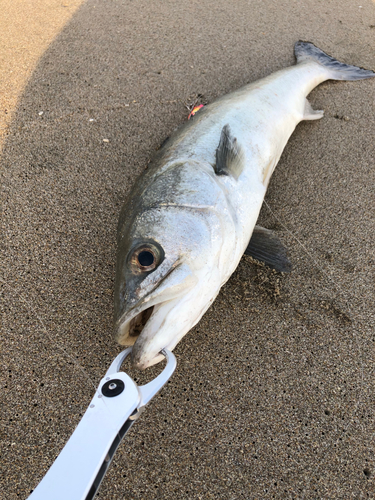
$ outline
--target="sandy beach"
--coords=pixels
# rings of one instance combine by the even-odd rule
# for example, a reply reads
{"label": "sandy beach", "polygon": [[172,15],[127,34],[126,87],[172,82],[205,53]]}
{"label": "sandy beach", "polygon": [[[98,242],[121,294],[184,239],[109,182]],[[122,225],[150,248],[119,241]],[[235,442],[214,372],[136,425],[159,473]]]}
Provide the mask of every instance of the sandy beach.
{"label": "sandy beach", "polygon": [[[264,0],[225,2],[221,0],[147,2],[143,0],[44,0],[25,2],[8,0],[0,14],[0,27],[4,43],[0,44],[1,246],[1,353],[0,500],[25,500],[47,471],[84,413],[102,376],[121,349],[112,338],[117,219],[122,204],[133,185],[165,138],[188,117],[186,105],[198,98],[207,102],[294,63],[293,46],[298,39],[310,41],[340,61],[375,70],[375,2]],[[245,257],[203,319],[176,347],[177,370],[170,382],[153,401],[122,443],[96,498],[104,500],[143,499],[375,499],[375,291],[374,213],[375,187],[375,83],[375,79],[356,82],[325,82],[309,94],[313,108],[326,110],[323,120],[301,123],[291,137],[271,181],[259,223],[276,231],[287,247],[294,268],[290,274],[277,273]],[[141,374],[128,370],[141,383],[161,371],[156,366]]]}

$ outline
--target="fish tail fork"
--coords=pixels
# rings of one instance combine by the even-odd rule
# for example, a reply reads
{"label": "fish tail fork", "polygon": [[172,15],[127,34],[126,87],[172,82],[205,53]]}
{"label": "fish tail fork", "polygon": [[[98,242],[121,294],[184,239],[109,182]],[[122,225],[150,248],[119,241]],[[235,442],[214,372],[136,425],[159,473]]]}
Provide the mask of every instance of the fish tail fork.
{"label": "fish tail fork", "polygon": [[346,80],[351,81],[365,79],[375,77],[375,72],[358,67],[346,64],[339,61],[328,55],[312,43],[302,41],[298,41],[295,45],[294,50],[297,63],[308,61],[314,61],[327,69],[329,73],[329,77],[326,79],[341,80]]}

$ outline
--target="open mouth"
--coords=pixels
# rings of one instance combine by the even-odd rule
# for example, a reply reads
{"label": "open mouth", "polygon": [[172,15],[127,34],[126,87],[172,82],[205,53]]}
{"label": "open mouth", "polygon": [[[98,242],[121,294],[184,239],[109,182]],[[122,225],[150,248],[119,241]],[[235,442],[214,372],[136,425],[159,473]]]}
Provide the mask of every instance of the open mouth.
{"label": "open mouth", "polygon": [[133,346],[139,336],[143,330],[147,322],[150,318],[154,310],[154,306],[149,307],[140,312],[129,321],[125,321],[119,324],[117,332],[117,339],[120,344],[126,346]]}
{"label": "open mouth", "polygon": [[148,320],[153,312],[154,306],[152,306],[141,312],[130,321],[129,328],[129,334],[128,332],[129,337],[138,337],[142,331]]}
{"label": "open mouth", "polygon": [[[163,301],[161,297],[153,299],[154,304],[149,301],[124,312],[118,320],[116,324],[115,337],[118,343],[125,346],[133,346],[131,355],[132,365],[136,368],[142,370],[159,362],[164,358],[160,351],[165,348],[172,350],[182,335],[188,331],[191,325],[190,303],[185,304],[184,298],[179,297]],[[179,321],[182,309],[183,315],[181,322]]]}

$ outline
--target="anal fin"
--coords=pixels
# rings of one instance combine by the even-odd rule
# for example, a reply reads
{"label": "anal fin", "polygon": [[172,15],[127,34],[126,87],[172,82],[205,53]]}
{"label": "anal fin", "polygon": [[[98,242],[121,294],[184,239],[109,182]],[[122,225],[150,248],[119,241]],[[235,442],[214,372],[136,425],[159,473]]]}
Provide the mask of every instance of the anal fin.
{"label": "anal fin", "polygon": [[268,266],[280,272],[290,272],[292,267],[291,263],[287,257],[287,250],[273,231],[264,228],[260,226],[255,226],[250,242],[244,253],[251,256],[255,259],[265,263]]}
{"label": "anal fin", "polygon": [[321,119],[324,115],[324,110],[314,110],[308,100],[306,98],[305,103],[305,105],[303,117],[303,120],[314,120]]}

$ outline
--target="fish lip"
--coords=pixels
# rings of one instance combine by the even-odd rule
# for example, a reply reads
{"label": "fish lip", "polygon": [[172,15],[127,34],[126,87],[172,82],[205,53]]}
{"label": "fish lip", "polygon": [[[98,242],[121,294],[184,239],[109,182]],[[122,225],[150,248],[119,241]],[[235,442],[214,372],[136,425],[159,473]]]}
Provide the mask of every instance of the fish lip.
{"label": "fish lip", "polygon": [[[136,346],[139,344],[136,344],[137,340],[141,337],[144,329],[149,321],[151,321],[154,313],[154,308],[161,307],[165,304],[176,301],[176,299],[169,299],[156,301],[150,306],[147,302],[137,307],[135,307],[126,313],[117,321],[116,326],[115,337],[120,345],[133,346],[133,349],[131,355],[131,360],[133,367],[138,369],[143,370],[152,365],[163,360],[166,357],[160,352],[165,348],[172,350],[175,345],[174,338],[168,341],[157,350],[152,358],[144,360],[138,359]],[[124,325],[129,326],[132,320],[140,314],[150,308],[153,309],[152,313],[137,336],[130,336],[128,327],[125,330],[125,334],[121,335],[122,326]]]}
{"label": "fish lip", "polygon": [[133,367],[140,370],[144,370],[153,365],[163,360],[164,360],[165,356],[162,353],[163,349],[173,350],[175,343],[173,340],[159,349],[159,351],[152,358],[145,360],[140,360],[136,358],[132,351],[132,357],[131,355],[132,363]]}

